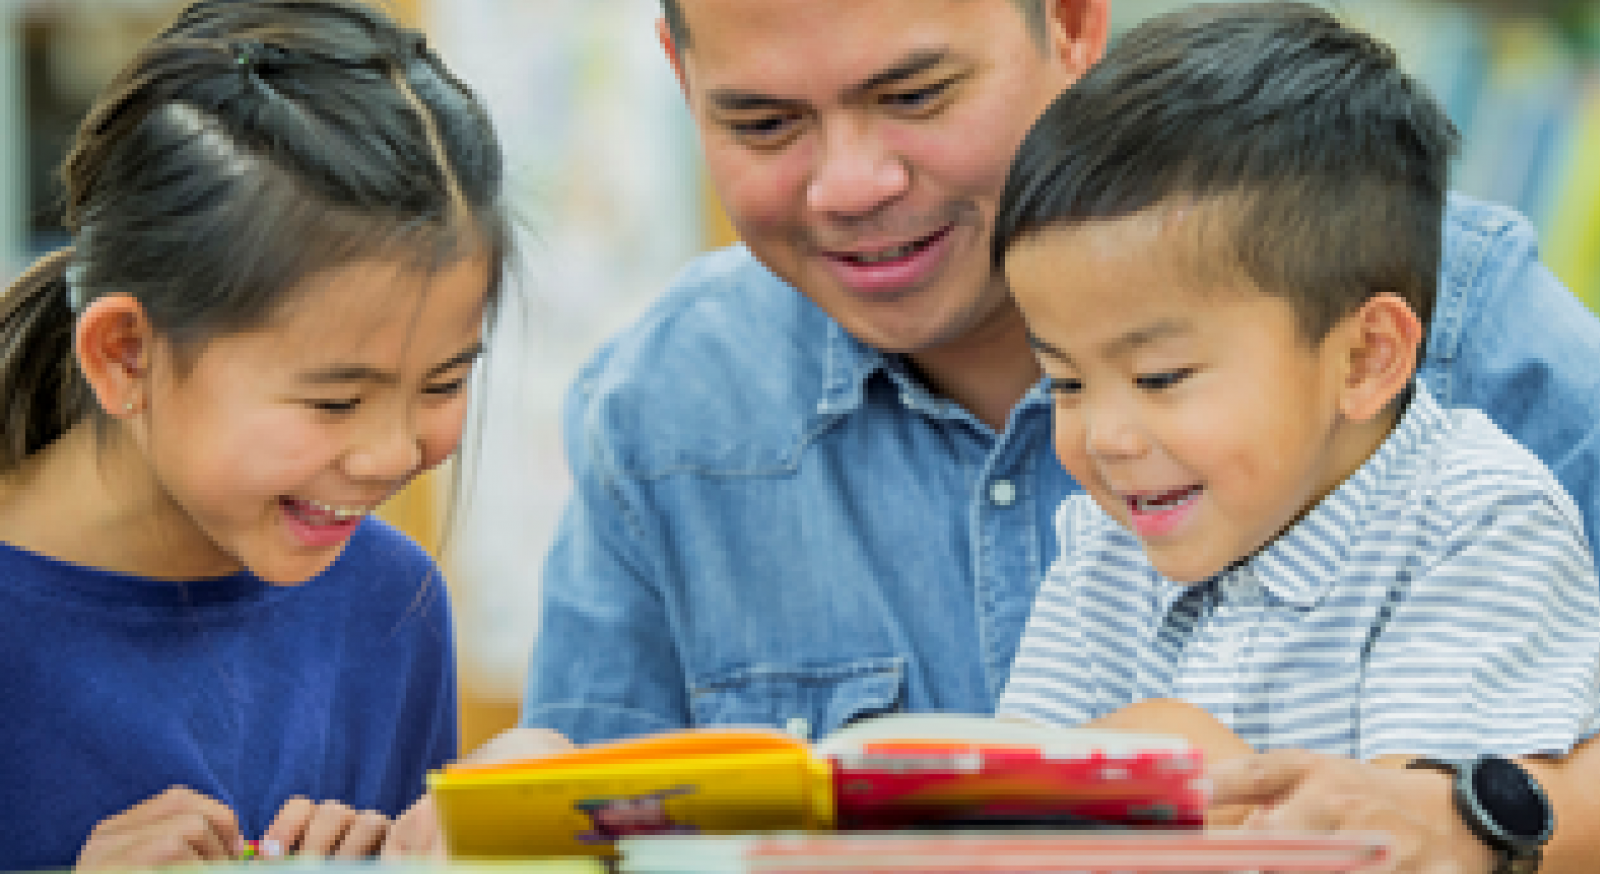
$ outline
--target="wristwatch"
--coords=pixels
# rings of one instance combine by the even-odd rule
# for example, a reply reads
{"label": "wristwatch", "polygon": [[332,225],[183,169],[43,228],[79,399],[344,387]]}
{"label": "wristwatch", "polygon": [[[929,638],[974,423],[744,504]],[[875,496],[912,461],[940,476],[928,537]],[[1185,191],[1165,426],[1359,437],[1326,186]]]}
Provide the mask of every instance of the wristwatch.
{"label": "wristwatch", "polygon": [[1553,834],[1554,813],[1542,788],[1535,778],[1518,764],[1506,758],[1492,755],[1461,761],[1421,758],[1410,761],[1406,767],[1440,770],[1453,775],[1453,800],[1458,811],[1472,832],[1492,849],[1497,859],[1492,874],[1535,874],[1540,864],[1543,847]]}

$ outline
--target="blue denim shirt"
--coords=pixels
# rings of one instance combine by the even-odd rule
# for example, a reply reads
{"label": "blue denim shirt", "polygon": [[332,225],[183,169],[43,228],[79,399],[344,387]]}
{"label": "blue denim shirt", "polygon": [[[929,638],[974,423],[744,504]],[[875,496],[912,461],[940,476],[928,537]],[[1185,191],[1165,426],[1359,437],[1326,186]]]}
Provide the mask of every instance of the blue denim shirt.
{"label": "blue denim shirt", "polygon": [[[698,258],[642,318],[602,348],[577,378],[568,401],[563,428],[576,488],[544,568],[541,628],[530,672],[522,721],[589,742],[692,725],[761,723],[820,736],[864,715],[894,710],[991,712],[1006,679],[1035,591],[1056,551],[1051,514],[1075,486],[1052,454],[1049,398],[1038,386],[1014,409],[1003,434],[919,384],[900,359],[862,345],[738,246]],[[1441,288],[1422,374],[1442,404],[1478,406],[1547,461],[1584,510],[1592,539],[1600,462],[1600,323],[1539,264],[1531,226],[1511,210],[1456,197],[1449,210]]]}

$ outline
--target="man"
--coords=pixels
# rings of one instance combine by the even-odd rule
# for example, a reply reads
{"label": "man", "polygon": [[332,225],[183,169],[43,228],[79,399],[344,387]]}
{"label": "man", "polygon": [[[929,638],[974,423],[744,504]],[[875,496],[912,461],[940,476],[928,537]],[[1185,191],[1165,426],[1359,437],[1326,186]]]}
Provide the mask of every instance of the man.
{"label": "man", "polygon": [[[574,383],[565,434],[577,488],[545,568],[543,620],[522,722],[587,742],[705,723],[770,724],[815,737],[862,716],[895,709],[990,712],[1002,687],[1036,588],[1056,550],[1050,520],[1059,499],[1076,488],[1051,455],[1048,400],[1021,319],[989,261],[990,224],[1012,152],[1039,111],[1097,60],[1107,41],[1107,0],[666,0],[660,34],[700,131],[709,171],[745,245],[699,258],[643,318],[604,347]],[[1552,466],[1583,507],[1596,506],[1600,459],[1589,438],[1600,425],[1600,373],[1582,363],[1600,341],[1600,326],[1536,261],[1527,224],[1503,210],[1458,199],[1447,217],[1445,275],[1423,375],[1444,404],[1480,406]],[[1368,781],[1369,765],[1249,755],[1224,780],[1223,800],[1249,800],[1290,826],[1361,827],[1369,816],[1418,844],[1403,863],[1451,858],[1487,871],[1490,855],[1452,811],[1447,781],[1428,771],[1386,771]],[[1600,769],[1580,752],[1567,765],[1539,770],[1564,819],[1598,821],[1562,768]],[[1574,828],[1558,837],[1548,871],[1583,856]],[[1342,788],[1335,796],[1307,796],[1321,782]]]}

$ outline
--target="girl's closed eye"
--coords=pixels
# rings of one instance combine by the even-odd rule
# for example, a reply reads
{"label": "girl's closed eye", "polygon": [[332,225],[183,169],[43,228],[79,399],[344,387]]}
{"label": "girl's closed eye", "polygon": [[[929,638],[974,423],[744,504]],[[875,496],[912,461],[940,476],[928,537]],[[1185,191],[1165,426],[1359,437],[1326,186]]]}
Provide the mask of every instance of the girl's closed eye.
{"label": "girl's closed eye", "polygon": [[1065,377],[1052,377],[1047,380],[1046,386],[1049,392],[1056,397],[1075,395],[1081,392],[1083,385],[1081,379]]}
{"label": "girl's closed eye", "polygon": [[361,402],[360,398],[349,398],[345,399],[313,399],[305,401],[308,406],[320,412],[337,413],[349,413],[358,408]]}
{"label": "girl's closed eye", "polygon": [[427,386],[423,390],[425,394],[437,396],[454,396],[459,394],[465,389],[469,377],[464,376],[451,381]]}
{"label": "girl's closed eye", "polygon": [[1160,391],[1172,388],[1195,373],[1195,368],[1188,367],[1148,374],[1140,375],[1135,378],[1135,383],[1139,388],[1151,391]]}

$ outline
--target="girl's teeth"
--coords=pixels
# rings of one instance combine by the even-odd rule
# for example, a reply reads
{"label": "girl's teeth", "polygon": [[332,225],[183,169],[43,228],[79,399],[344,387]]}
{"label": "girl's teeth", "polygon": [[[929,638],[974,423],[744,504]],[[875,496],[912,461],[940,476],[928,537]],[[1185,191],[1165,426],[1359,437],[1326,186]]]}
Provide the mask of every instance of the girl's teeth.
{"label": "girl's teeth", "polygon": [[346,520],[366,515],[368,509],[364,507],[343,507],[324,504],[315,500],[308,499],[307,503],[316,511],[333,516],[340,520]]}
{"label": "girl's teeth", "polygon": [[1197,487],[1175,492],[1171,492],[1156,496],[1137,496],[1132,499],[1136,510],[1143,512],[1155,509],[1169,509],[1187,503],[1198,496],[1200,489]]}

